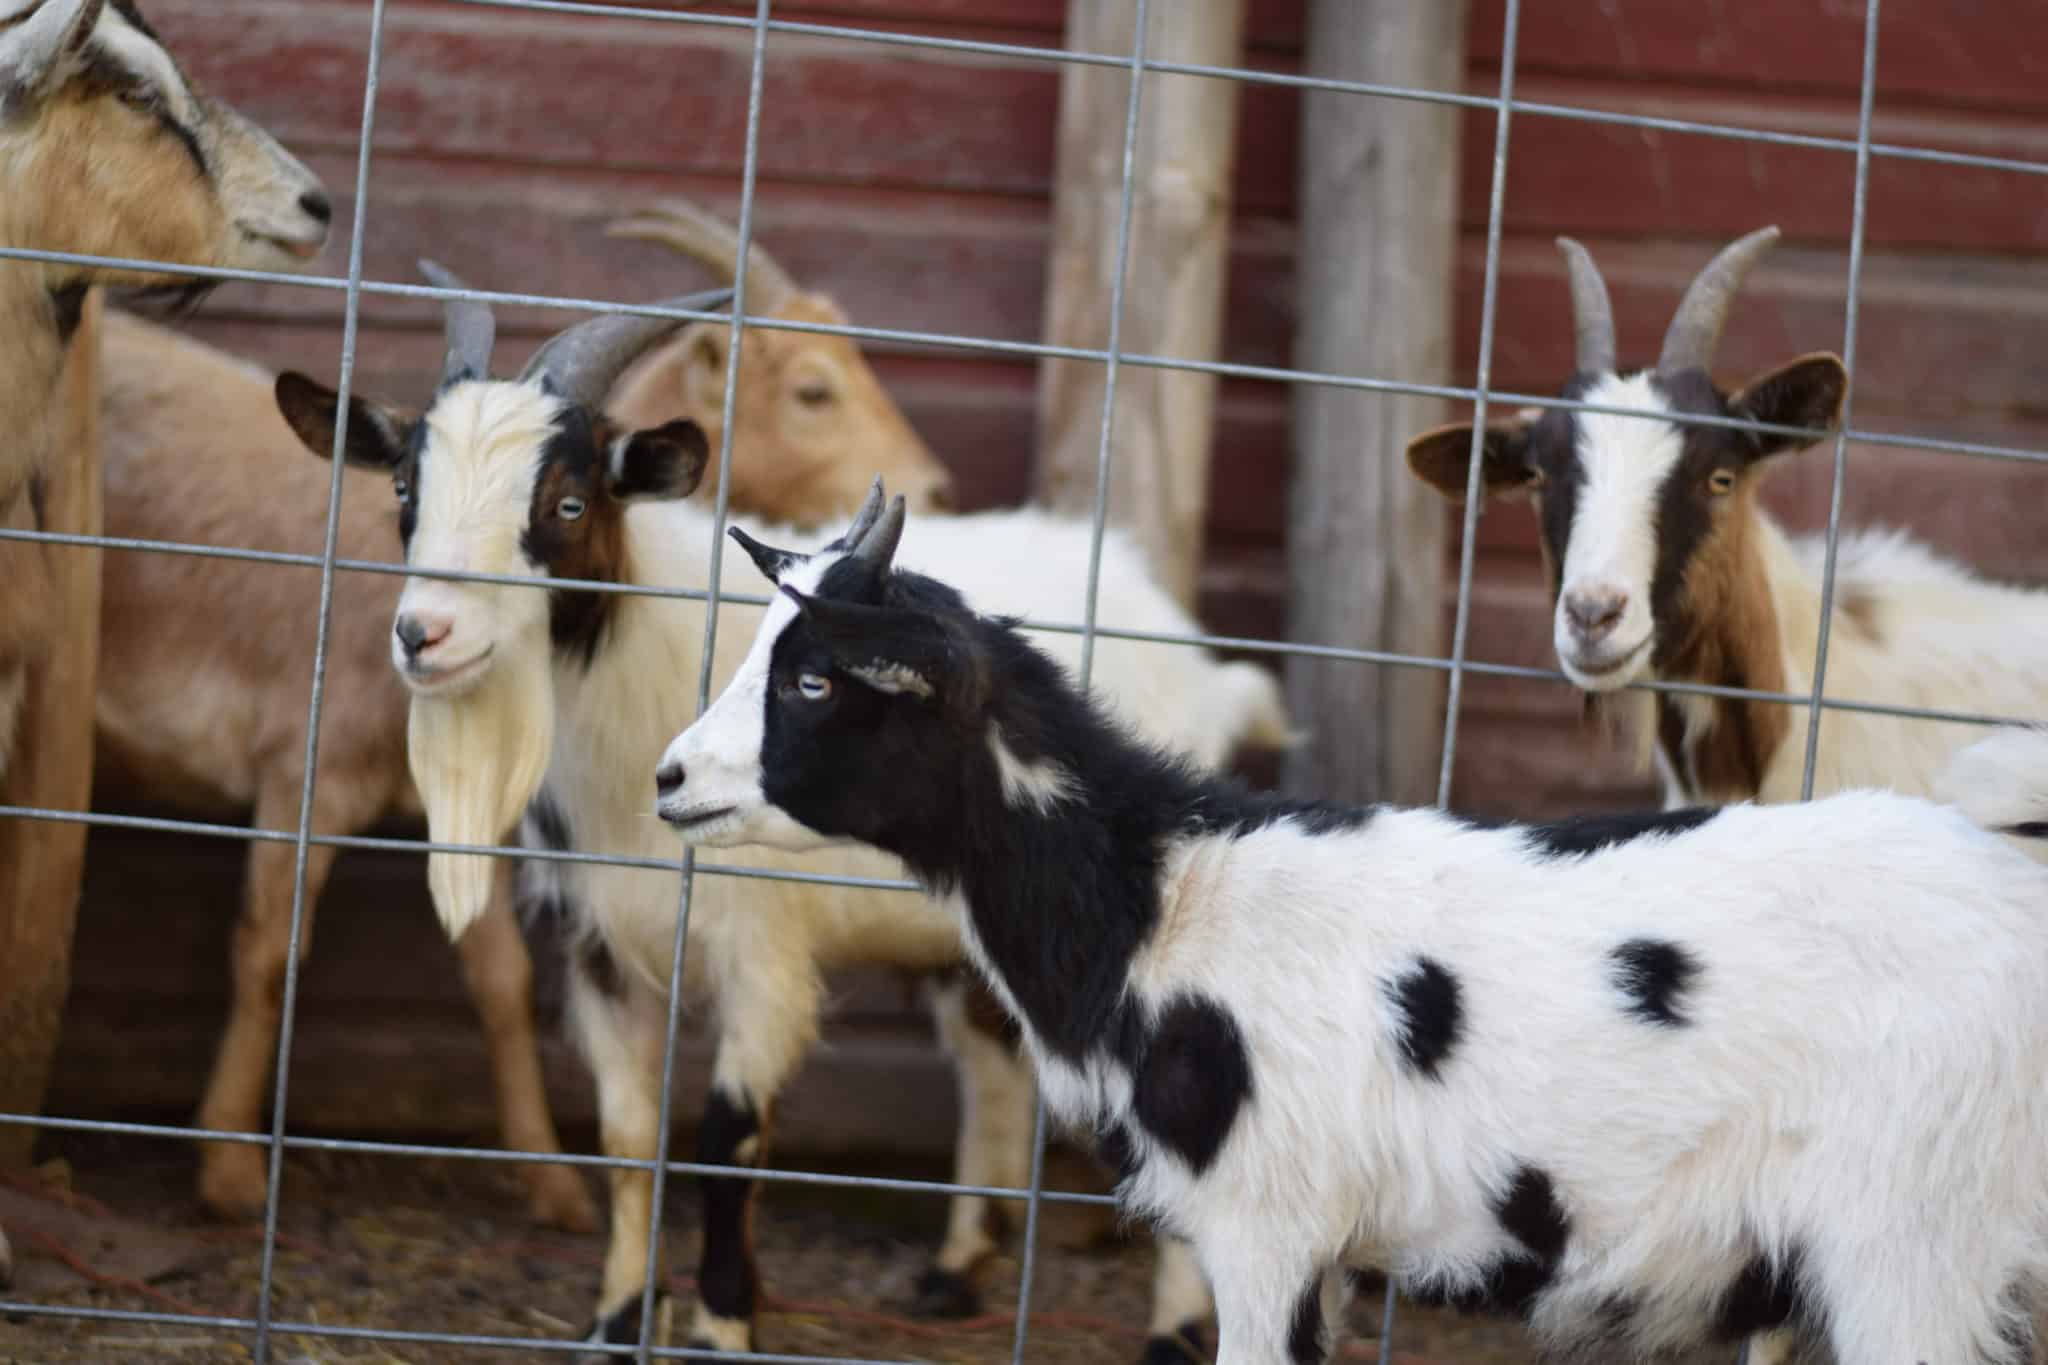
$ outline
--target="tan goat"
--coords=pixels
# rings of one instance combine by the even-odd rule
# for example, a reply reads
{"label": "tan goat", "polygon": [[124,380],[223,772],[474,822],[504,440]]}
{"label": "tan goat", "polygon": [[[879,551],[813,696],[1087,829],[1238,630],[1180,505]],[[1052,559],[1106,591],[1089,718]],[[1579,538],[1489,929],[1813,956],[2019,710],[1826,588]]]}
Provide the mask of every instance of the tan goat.
{"label": "tan goat", "polygon": [[[736,395],[731,498],[736,506],[771,510],[783,520],[804,526],[825,523],[859,504],[874,476],[905,496],[911,509],[941,510],[951,505],[952,478],[910,426],[851,338],[771,329],[746,330]],[[681,416],[697,421],[716,451],[721,436],[728,333],[723,323],[689,323],[676,339],[652,352],[622,376],[607,409],[633,430]],[[661,242],[710,267],[723,283],[737,281],[740,242],[735,228],[688,201],[670,200],[613,224],[610,234]],[[831,297],[801,290],[757,241],[748,248],[746,303],[749,314],[789,321],[845,326],[849,319]],[[716,491],[708,479],[700,495]]]}
{"label": "tan goat", "polygon": [[[0,246],[139,258],[215,267],[294,270],[316,255],[326,240],[332,207],[315,176],[258,127],[190,85],[129,0],[17,0],[0,19]],[[9,529],[37,529],[40,478],[54,457],[56,382],[91,286],[158,289],[179,284],[159,274],[31,261],[0,261],[0,525]],[[30,664],[42,654],[57,623],[44,545],[0,540],[0,773],[7,768]]]}
{"label": "tan goat", "polygon": [[[102,800],[149,801],[208,814],[253,809],[259,827],[296,827],[319,576],[317,570],[187,556],[116,552],[106,557],[98,723]],[[329,470],[297,456],[298,442],[277,412],[270,373],[163,328],[110,312],[105,331],[106,526],[112,536],[319,554],[324,536]],[[752,333],[736,399],[733,506],[769,519],[831,518],[856,505],[875,469],[895,470],[933,501],[946,476],[847,340],[789,333]],[[406,764],[406,695],[391,668],[389,638],[400,579],[344,572],[336,577],[313,824],[317,833],[356,834],[386,814],[420,812]],[[293,846],[252,843],[233,952],[234,998],[198,1122],[216,1130],[258,1129],[279,1024],[290,918]],[[530,1001],[531,965],[502,890],[489,916],[460,942],[466,983],[487,1030],[504,1142],[522,1151],[559,1151],[538,1068]],[[709,324],[679,333],[615,390],[610,407],[692,415],[716,429],[723,377],[704,411],[682,386],[686,351],[724,342],[722,328]],[[347,559],[396,560],[399,545],[388,479],[346,471],[337,554]],[[262,1149],[223,1142],[202,1147],[200,1195],[211,1210],[234,1217],[260,1210],[266,1186]],[[537,1219],[574,1229],[595,1226],[594,1205],[572,1168],[519,1163]],[[778,382],[817,374],[835,396],[812,415],[841,431],[832,441],[810,421],[781,422]],[[309,849],[302,954],[335,850]],[[753,265],[768,281],[787,279],[758,251]],[[192,679],[191,686],[164,689],[163,677]],[[223,629],[222,603],[233,603],[232,629]]]}

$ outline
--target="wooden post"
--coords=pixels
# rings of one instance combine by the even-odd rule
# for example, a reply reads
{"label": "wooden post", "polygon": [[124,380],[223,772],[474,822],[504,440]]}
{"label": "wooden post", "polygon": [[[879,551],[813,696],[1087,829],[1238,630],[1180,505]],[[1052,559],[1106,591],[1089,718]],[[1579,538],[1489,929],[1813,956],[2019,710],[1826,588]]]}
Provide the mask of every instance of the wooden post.
{"label": "wooden post", "polygon": [[[1304,370],[1437,383],[1450,376],[1460,112],[1451,106],[1312,90],[1304,94],[1297,246],[1298,327],[1294,363]],[[1442,401],[1300,384],[1293,395],[1294,453],[1288,538],[1290,639],[1437,656],[1447,652],[1441,598],[1448,539],[1441,500],[1406,471],[1402,453],[1409,436],[1448,419]],[[1294,657],[1287,662],[1287,694],[1293,720],[1311,736],[1290,758],[1285,779],[1291,789],[1334,799],[1424,802],[1434,800],[1445,685],[1439,672]],[[1310,0],[1305,69],[1317,76],[1453,91],[1462,90],[1467,0]]]}
{"label": "wooden post", "polygon": [[[1121,350],[1202,360],[1219,357],[1239,93],[1235,82],[1153,73],[1142,90]],[[1216,387],[1215,376],[1126,366],[1119,373],[1109,508],[1112,520],[1134,532],[1164,584],[1192,607],[1202,546]],[[1105,348],[1116,256],[1128,72],[1073,64],[1062,71],[1044,339],[1056,345]],[[1040,370],[1038,497],[1062,510],[1087,512],[1094,506],[1105,369],[1101,363],[1048,360]],[[1230,66],[1239,60],[1245,0],[1153,4],[1148,20],[1147,55],[1162,60]],[[1069,0],[1068,50],[1129,53],[1134,42],[1134,0]]]}
{"label": "wooden post", "polygon": [[[67,995],[73,926],[80,890],[87,831],[84,825],[35,820],[0,820],[0,1112],[39,1113]],[[84,811],[90,806],[101,553],[95,548],[44,546],[62,622],[48,655],[32,670],[11,765],[0,785],[0,804]],[[46,484],[43,528],[67,533],[96,534],[102,530],[101,470],[98,439],[100,290],[90,292],[61,377],[58,435]],[[38,1132],[19,1125],[0,1125],[0,1168],[25,1163]]]}

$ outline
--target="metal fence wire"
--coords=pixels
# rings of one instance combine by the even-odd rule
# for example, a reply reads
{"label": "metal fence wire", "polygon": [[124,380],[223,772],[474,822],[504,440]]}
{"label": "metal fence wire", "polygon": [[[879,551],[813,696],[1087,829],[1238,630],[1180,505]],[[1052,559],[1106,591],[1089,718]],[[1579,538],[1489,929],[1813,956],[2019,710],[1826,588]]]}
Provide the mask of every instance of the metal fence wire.
{"label": "metal fence wire", "polygon": [[[1880,0],[1865,0],[1859,109],[1854,140],[1616,112],[1516,98],[1519,0],[1505,0],[1498,95],[1488,96],[1155,60],[1145,54],[1149,0],[1138,0],[1134,47],[1127,57],[773,19],[764,0],[751,18],[551,0],[456,0],[483,8],[570,13],[594,24],[630,18],[746,31],[752,42],[738,230],[740,260],[752,241],[765,56],[771,37],[804,36],[1033,62],[1122,68],[1128,72],[1108,344],[1101,350],[900,329],[798,322],[747,315],[746,272],[739,272],[729,313],[683,313],[630,302],[428,286],[363,278],[363,256],[386,0],[373,0],[354,187],[356,205],[345,277],[313,277],[4,248],[0,258],[163,270],[181,276],[341,291],[345,297],[339,411],[323,551],[317,556],[99,536],[0,530],[9,539],[318,567],[322,578],[299,818],[293,830],[1,805],[0,818],[55,821],[225,839],[290,842],[297,851],[274,1100],[267,1134],[7,1113],[0,1123],[146,1137],[265,1145],[269,1158],[260,1279],[253,1316],[203,1316],[0,1301],[0,1313],[206,1328],[250,1336],[255,1361],[269,1361],[279,1334],[549,1352],[603,1352],[617,1357],[747,1359],[805,1365],[840,1358],[654,1347],[650,1342],[665,1178],[735,1173],[756,1180],[872,1188],[913,1194],[978,1194],[1025,1204],[1013,1360],[1025,1358],[1042,1202],[1109,1203],[1109,1197],[1044,1189],[1044,1106],[1036,1114],[1028,1189],[1013,1189],[668,1160],[674,1054],[692,889],[698,876],[753,877],[912,891],[909,881],[759,871],[683,857],[676,861],[313,833],[310,824],[335,573],[418,574],[406,566],[338,558],[336,548],[343,447],[363,294],[726,320],[733,333],[725,379],[716,525],[723,532],[743,329],[783,329],[969,352],[1100,362],[1106,372],[1097,451],[1092,552],[1083,620],[1029,624],[1082,636],[1082,682],[1088,681],[1095,639],[1108,637],[1446,671],[1449,683],[1437,801],[1447,805],[1456,750],[1462,684],[1467,675],[1562,680],[1561,672],[1467,658],[1479,490],[1479,437],[1489,408],[1553,408],[1629,415],[1632,411],[1491,387],[1505,186],[1515,117],[1571,120],[1852,155],[1855,166],[1843,359],[1851,378],[1834,444],[1816,670],[1807,694],[1649,681],[1638,688],[1806,706],[1809,714],[1802,795],[1810,796],[1822,708],[1985,725],[2030,720],[1823,697],[1847,442],[2013,461],[2048,462],[2048,452],[1979,442],[1861,430],[1852,423],[1869,168],[1876,157],[2047,176],[2048,164],[1871,140]],[[670,1010],[655,1161],[310,1137],[285,1131],[308,851],[313,847],[473,853],[675,870],[682,874],[669,980]],[[1132,233],[1133,168],[1145,72],[1446,104],[1495,114],[1476,381],[1471,388],[1125,352],[1118,346]],[[1449,657],[1205,634],[1183,636],[1102,628],[1095,615],[1119,375],[1125,365],[1469,401],[1476,412]],[[273,1299],[282,1159],[286,1150],[653,1169],[650,1256],[638,1344],[611,1345],[382,1327],[347,1327],[279,1318]],[[423,575],[708,601],[698,708],[708,702],[718,601],[763,603],[761,595],[723,592],[715,554],[705,590],[450,573]],[[1685,417],[1679,421],[1772,433],[1827,434],[1719,418]],[[1383,1364],[1395,1335],[1397,1303],[1389,1286],[1378,1345]]]}

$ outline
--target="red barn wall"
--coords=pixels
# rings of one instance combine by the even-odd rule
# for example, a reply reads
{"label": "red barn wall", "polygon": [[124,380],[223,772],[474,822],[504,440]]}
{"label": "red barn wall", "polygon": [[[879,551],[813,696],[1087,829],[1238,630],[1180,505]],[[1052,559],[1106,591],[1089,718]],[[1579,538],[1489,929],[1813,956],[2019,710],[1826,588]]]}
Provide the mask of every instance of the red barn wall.
{"label": "red barn wall", "polygon": [[[609,216],[660,195],[683,194],[734,212],[741,175],[752,37],[743,30],[410,0],[387,9],[363,261],[369,278],[412,280],[414,258],[431,253],[481,287],[641,301],[701,285],[702,272],[659,248],[603,236]],[[756,233],[802,282],[830,292],[863,324],[1029,341],[1040,333],[1058,74],[1051,64],[775,33],[765,59]],[[1729,381],[1806,351],[1843,347],[1852,155],[1578,121],[1518,109],[1509,147],[1494,381],[1506,391],[1552,392],[1570,366],[1558,232],[1582,237],[1607,269],[1626,355],[1649,356],[1679,291],[1719,242],[1768,221],[1786,232],[1733,316],[1720,361]],[[2048,407],[2036,396],[2048,330],[2048,177],[1878,158],[1871,170],[1854,403],[1861,427],[2048,448]],[[1734,0],[1711,6],[1616,0],[1524,6],[1516,74],[1519,99],[1844,138],[1856,131],[1863,7],[1820,0]],[[339,231],[323,268],[344,268],[369,25],[360,0],[149,0],[149,15],[195,75],[302,151],[336,191]],[[1873,133],[1881,141],[2048,162],[2048,7],[1941,0],[1886,0]],[[194,1095],[221,989],[236,847],[192,851],[185,929],[157,926],[147,974],[118,948],[143,913],[101,864],[82,924],[72,1056],[87,1063],[113,1045],[101,1026],[126,1017],[125,1056],[152,1037],[149,1095]],[[1851,444],[1844,516],[1901,523],[1995,574],[2048,581],[2048,467]],[[1223,385],[1202,614],[1220,632],[1278,636],[1283,614],[1288,391],[1280,384],[1230,380]],[[1461,805],[1532,814],[1645,799],[1647,784],[1590,753],[1565,685],[1475,678],[1465,692],[1455,796]],[[1291,356],[1297,94],[1256,84],[1243,93],[1225,359],[1271,367]],[[1034,444],[1032,363],[994,355],[893,349],[877,368],[976,506],[1025,495]],[[1549,630],[1527,511],[1507,506],[1481,521],[1471,658],[1549,667]],[[337,291],[237,285],[220,292],[192,330],[272,365],[333,373],[344,301]],[[1057,48],[1066,0],[780,0],[777,18]],[[396,908],[324,933],[305,998],[314,1018],[416,1013],[426,994],[459,1019],[447,964],[370,978],[348,965],[390,956],[365,926]],[[430,304],[364,295],[357,385],[395,398],[421,398],[440,356],[437,312]],[[1456,373],[1403,377],[1471,383],[1475,376],[1494,115],[1465,114]],[[331,1055],[333,1076],[295,1087],[295,1112],[361,1120],[361,1039],[328,1055],[309,1028],[309,1057]],[[1297,71],[1303,24],[1301,0],[1251,0],[1248,63]],[[1786,462],[1770,500],[1796,526],[1820,525],[1826,511],[1826,447]],[[1467,89],[1491,95],[1498,86],[1502,0],[1473,0]],[[413,951],[433,955],[414,860],[352,858],[358,876],[402,890]],[[502,367],[564,315],[506,309]],[[97,1104],[89,1063],[59,1103]],[[637,1],[710,14],[751,13],[751,5]],[[96,860],[142,849],[104,832],[93,839]],[[191,971],[168,983],[160,965],[184,955]]]}

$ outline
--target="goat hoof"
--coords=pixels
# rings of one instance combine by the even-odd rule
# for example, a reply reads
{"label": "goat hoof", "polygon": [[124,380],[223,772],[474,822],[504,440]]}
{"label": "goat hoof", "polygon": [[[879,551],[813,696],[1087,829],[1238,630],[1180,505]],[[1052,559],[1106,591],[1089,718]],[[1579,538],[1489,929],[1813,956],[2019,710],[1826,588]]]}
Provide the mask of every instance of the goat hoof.
{"label": "goat hoof", "polygon": [[530,1218],[539,1225],[567,1232],[583,1234],[596,1232],[599,1225],[596,1205],[578,1172],[571,1168],[556,1166],[533,1166],[521,1171],[527,1186]]}
{"label": "goat hoof", "polygon": [[[642,1317],[642,1296],[636,1293],[609,1314],[601,1315],[580,1339],[588,1344],[622,1345],[639,1345]],[[650,1344],[658,1346],[667,1346],[673,1305],[671,1297],[658,1292],[654,1298],[656,1321]],[[620,1358],[610,1354],[593,1354],[579,1357],[579,1365],[604,1365]]]}
{"label": "goat hoof", "polygon": [[1147,1341],[1139,1365],[1206,1365],[1209,1359],[1200,1325],[1190,1321],[1171,1334],[1151,1336]]}
{"label": "goat hoof", "polygon": [[203,1149],[198,1185],[199,1198],[208,1214],[220,1220],[238,1222],[261,1219],[268,1194],[268,1174],[264,1148],[253,1145],[237,1144],[232,1146],[216,1145]]}
{"label": "goat hoof", "polygon": [[962,1319],[977,1316],[982,1312],[980,1296],[975,1286],[966,1276],[934,1266],[924,1271],[917,1279],[910,1311],[914,1317],[937,1319]]}

